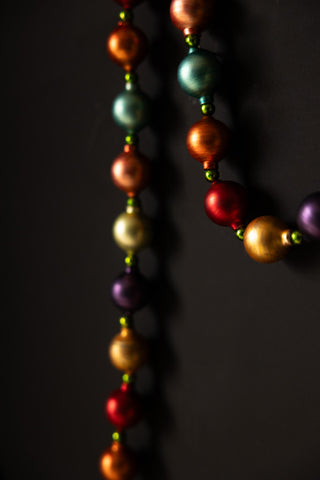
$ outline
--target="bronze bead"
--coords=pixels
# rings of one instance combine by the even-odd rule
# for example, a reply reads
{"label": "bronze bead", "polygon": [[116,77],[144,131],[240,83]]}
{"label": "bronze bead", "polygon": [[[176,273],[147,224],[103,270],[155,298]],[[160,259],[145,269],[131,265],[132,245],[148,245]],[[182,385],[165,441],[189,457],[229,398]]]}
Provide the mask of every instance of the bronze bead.
{"label": "bronze bead", "polygon": [[143,32],[129,23],[120,22],[118,26],[112,31],[107,41],[107,50],[110,57],[115,63],[119,64],[122,68],[128,72],[134,70],[145,57],[147,52],[147,39]]}
{"label": "bronze bead", "polygon": [[147,344],[144,338],[129,328],[122,328],[120,334],[116,335],[111,342],[109,349],[109,356],[114,367],[127,373],[130,374],[134,373],[139,367],[145,363],[147,355]]}
{"label": "bronze bead", "polygon": [[150,180],[150,163],[148,159],[137,150],[136,146],[130,145],[125,145],[124,150],[114,161],[111,168],[111,177],[116,187],[126,192],[128,196],[135,196],[149,184]]}
{"label": "bronze bead", "polygon": [[102,475],[108,480],[129,480],[135,475],[137,468],[135,459],[132,452],[128,448],[122,444],[116,441],[112,443],[112,444],[101,458],[100,467]]}
{"label": "bronze bead", "polygon": [[194,33],[200,33],[204,30],[209,27],[212,20],[213,12],[213,0],[172,0],[170,8],[170,13],[173,24],[186,35]]}

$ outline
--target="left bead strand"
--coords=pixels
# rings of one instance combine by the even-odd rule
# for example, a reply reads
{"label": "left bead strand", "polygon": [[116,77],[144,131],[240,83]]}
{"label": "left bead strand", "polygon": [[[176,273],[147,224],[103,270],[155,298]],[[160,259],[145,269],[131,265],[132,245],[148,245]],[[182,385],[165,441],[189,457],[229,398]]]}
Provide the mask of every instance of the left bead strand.
{"label": "left bead strand", "polygon": [[148,302],[150,291],[148,281],[139,271],[137,254],[150,244],[152,235],[151,220],[143,213],[138,194],[149,185],[151,174],[150,160],[138,150],[138,134],[149,122],[151,109],[149,97],[140,89],[135,70],[147,54],[147,38],[141,30],[133,25],[133,15],[132,8],[141,2],[136,0],[116,0],[123,8],[119,15],[118,25],[107,38],[106,49],[111,59],[125,71],[125,90],[117,96],[113,104],[112,111],[114,120],[126,132],[124,149],[114,160],[111,167],[111,177],[115,186],[127,194],[127,203],[125,211],[116,218],[113,227],[113,234],[116,244],[126,252],[124,272],[119,275],[112,284],[111,293],[112,300],[122,314],[120,318],[120,332],[112,339],[109,349],[109,357],[114,367],[123,372],[121,387],[110,394],[106,402],[105,409],[106,416],[116,429],[112,436],[112,443],[102,456],[100,466],[103,476],[108,480],[131,480],[137,472],[138,468],[135,455],[125,443],[125,431],[139,421],[142,415],[142,401],[134,387],[135,373],[146,361],[148,348],[146,340],[136,332],[133,323],[133,315]]}

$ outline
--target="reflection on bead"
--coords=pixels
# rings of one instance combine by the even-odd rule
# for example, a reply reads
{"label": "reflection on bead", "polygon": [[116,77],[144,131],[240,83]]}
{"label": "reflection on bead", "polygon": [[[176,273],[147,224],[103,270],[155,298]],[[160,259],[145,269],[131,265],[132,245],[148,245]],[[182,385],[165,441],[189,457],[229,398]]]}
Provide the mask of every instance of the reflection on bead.
{"label": "reflection on bead", "polygon": [[110,448],[109,447],[102,457],[100,463],[100,467],[102,475],[108,480],[131,480],[137,471],[137,467],[134,455],[130,449],[118,441],[114,441]]}
{"label": "reflection on bead", "polygon": [[118,369],[130,374],[133,373],[145,363],[147,355],[147,345],[143,337],[130,328],[123,327],[119,334],[114,337],[110,345],[109,354],[112,364]]}
{"label": "reflection on bead", "polygon": [[320,191],[312,194],[306,197],[303,201],[299,208],[297,217],[297,221],[298,225],[302,232],[306,234],[310,238],[316,240],[320,240]]}
{"label": "reflection on bead", "polygon": [[246,228],[244,234],[244,246],[250,257],[261,263],[271,263],[279,261],[287,254],[290,243],[290,232],[286,224],[276,217],[270,216],[264,216],[254,219]]}
{"label": "reflection on bead", "polygon": [[138,271],[137,267],[126,267],[125,272],[118,276],[114,282],[111,289],[111,296],[116,306],[127,313],[132,313],[137,310],[142,308],[147,303],[149,292],[149,286],[145,277]]}
{"label": "reflection on bead", "polygon": [[213,0],[172,0],[170,8],[170,13],[173,24],[180,30],[186,34],[199,33],[208,27],[209,27],[212,20],[213,8]]}
{"label": "reflection on bead", "polygon": [[113,391],[108,398],[106,404],[106,415],[109,421],[121,432],[122,430],[132,426],[140,420],[142,409],[140,398],[132,389],[132,385],[123,382],[120,389]]}
{"label": "reflection on bead", "polygon": [[126,192],[130,196],[134,196],[136,195],[147,186],[150,180],[151,169],[149,160],[137,150],[135,146],[125,145],[124,152],[121,153],[114,161],[111,168],[111,177],[114,184],[120,189]]}
{"label": "reflection on bead", "polygon": [[203,164],[204,169],[210,169],[215,167],[216,163],[225,157],[228,151],[230,138],[230,131],[223,123],[211,117],[205,116],[191,127],[187,135],[187,147],[191,156]]}
{"label": "reflection on bead", "polygon": [[114,238],[119,247],[121,248],[129,254],[134,254],[149,245],[151,238],[151,222],[143,213],[130,213],[125,212],[120,214],[116,220],[113,227],[113,232]]}
{"label": "reflection on bead", "polygon": [[107,41],[106,47],[110,58],[128,72],[129,72],[136,68],[146,56],[147,50],[147,39],[143,32],[138,28],[129,23],[123,23],[121,22],[111,33]]}
{"label": "reflection on bead", "polygon": [[247,197],[246,190],[238,183],[231,181],[216,181],[210,188],[205,197],[204,206],[205,206],[205,210],[209,218],[216,224],[224,226],[230,226],[234,231],[243,225],[247,207]]}
{"label": "reflection on bead", "polygon": [[129,134],[137,133],[140,130],[149,122],[150,116],[150,100],[144,93],[139,90],[125,90],[117,96],[113,104],[113,115],[114,119],[119,126],[128,131]]}
{"label": "reflection on bead", "polygon": [[187,94],[199,98],[203,96],[212,96],[219,83],[221,74],[220,71],[220,65],[217,60],[215,55],[207,50],[197,49],[189,54],[183,59],[178,68],[178,80],[181,87]]}

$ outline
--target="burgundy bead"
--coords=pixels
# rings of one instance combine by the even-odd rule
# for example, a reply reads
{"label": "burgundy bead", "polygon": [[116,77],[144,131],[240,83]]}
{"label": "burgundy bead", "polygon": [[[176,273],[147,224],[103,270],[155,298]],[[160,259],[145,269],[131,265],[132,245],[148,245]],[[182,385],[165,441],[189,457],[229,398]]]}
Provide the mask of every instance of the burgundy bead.
{"label": "burgundy bead", "polygon": [[109,421],[116,427],[119,432],[137,423],[141,416],[142,409],[140,397],[133,391],[132,385],[123,383],[119,389],[112,392],[106,402],[106,415]]}
{"label": "burgundy bead", "polygon": [[111,295],[114,302],[118,308],[127,312],[133,312],[143,307],[146,303],[148,299],[149,291],[148,283],[145,277],[140,273],[136,267],[127,267],[121,275],[117,277],[112,286]]}
{"label": "burgundy bead", "polygon": [[299,208],[297,216],[297,223],[301,231],[309,237],[313,239],[320,240],[320,192],[315,192],[304,199]]}
{"label": "burgundy bead", "polygon": [[245,189],[238,183],[231,181],[218,181],[213,183],[206,195],[204,203],[206,213],[213,222],[219,225],[228,226],[235,230],[239,228],[243,225],[247,207],[247,194]]}

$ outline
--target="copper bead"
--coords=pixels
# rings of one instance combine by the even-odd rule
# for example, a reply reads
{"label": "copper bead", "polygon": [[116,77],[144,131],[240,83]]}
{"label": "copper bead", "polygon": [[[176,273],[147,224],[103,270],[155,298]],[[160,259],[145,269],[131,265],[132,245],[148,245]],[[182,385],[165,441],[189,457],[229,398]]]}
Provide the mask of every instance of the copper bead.
{"label": "copper bead", "polygon": [[109,356],[114,367],[127,373],[130,374],[134,373],[146,360],[147,354],[147,343],[141,336],[129,328],[122,328],[121,332],[112,339],[109,350]]}
{"label": "copper bead", "polygon": [[214,168],[217,162],[218,162],[226,156],[228,150],[230,137],[230,132],[227,126],[221,122],[209,116],[204,116],[201,120],[195,123],[190,129],[187,135],[187,147],[191,156],[203,164],[204,169]]}
{"label": "copper bead", "polygon": [[112,31],[107,41],[106,47],[110,58],[128,72],[133,71],[145,57],[147,52],[147,39],[144,33],[138,28],[129,23],[124,22],[120,22],[118,26]]}
{"label": "copper bead", "polygon": [[135,474],[137,469],[135,460],[133,454],[127,447],[122,444],[118,442],[113,442],[110,448],[109,447],[101,459],[100,466],[102,475],[108,480],[130,480]]}
{"label": "copper bead", "polygon": [[116,187],[126,192],[128,196],[135,196],[149,184],[151,173],[150,163],[148,159],[137,150],[135,146],[125,145],[124,150],[114,161],[111,168],[111,178]]}
{"label": "copper bead", "polygon": [[172,0],[170,10],[171,19],[174,25],[186,35],[192,33],[200,33],[204,30],[209,27],[212,20],[213,12],[213,0]]}
{"label": "copper bead", "polygon": [[251,258],[260,263],[271,263],[279,261],[286,255],[291,244],[290,239],[290,231],[286,225],[278,218],[271,216],[262,216],[255,219],[246,227],[243,240],[245,249]]}

